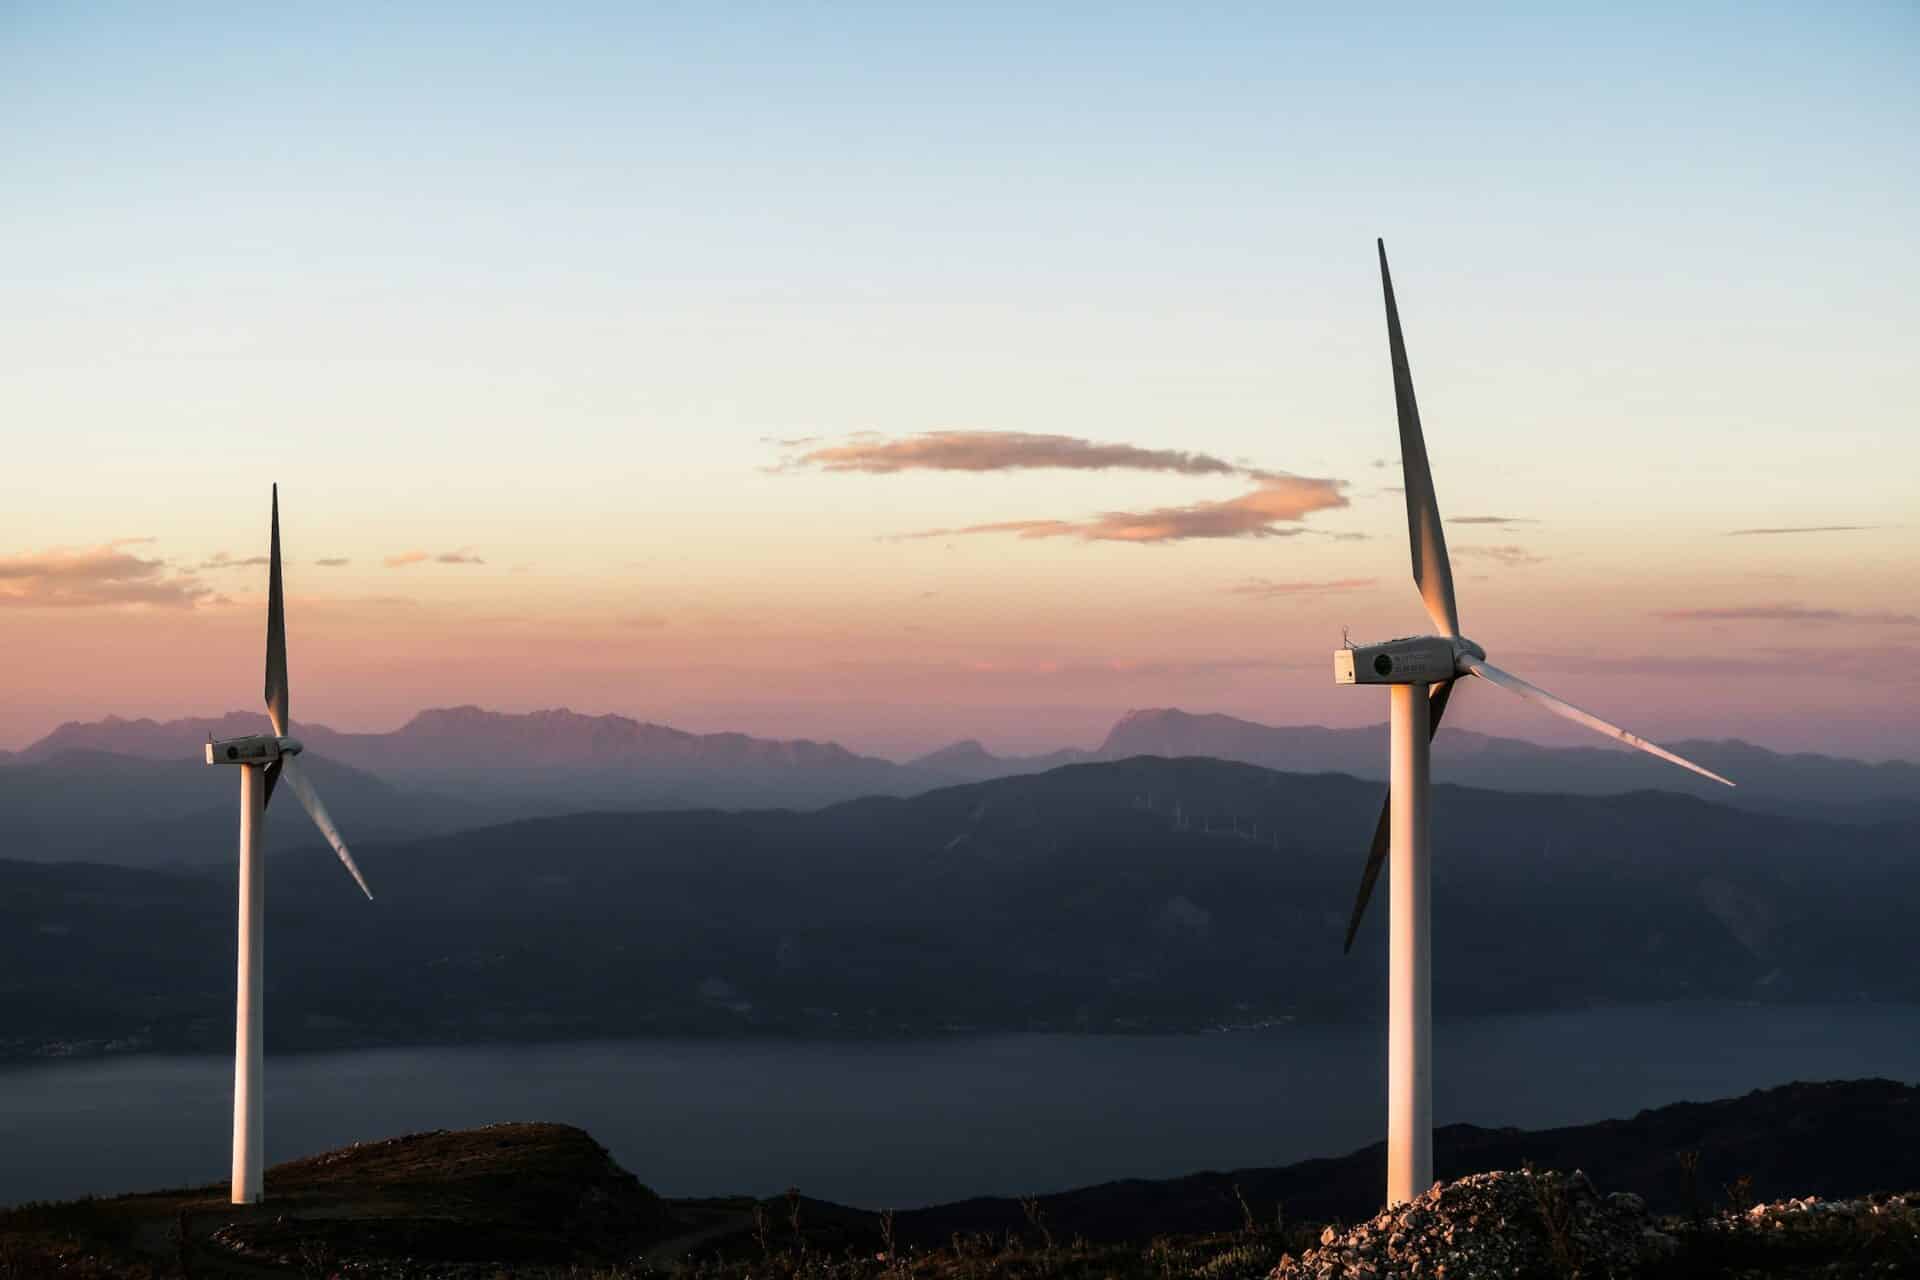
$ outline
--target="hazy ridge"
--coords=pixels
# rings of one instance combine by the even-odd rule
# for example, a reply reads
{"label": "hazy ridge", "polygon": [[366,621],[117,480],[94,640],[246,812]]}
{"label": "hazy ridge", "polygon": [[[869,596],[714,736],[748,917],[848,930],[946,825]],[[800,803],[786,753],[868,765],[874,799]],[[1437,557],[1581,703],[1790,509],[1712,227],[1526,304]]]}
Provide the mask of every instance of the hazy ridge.
{"label": "hazy ridge", "polygon": [[[664,1034],[899,1035],[959,1029],[1170,1030],[1284,1017],[1337,1018],[1379,1007],[1384,972],[1377,911],[1351,958],[1338,945],[1381,787],[1337,774],[1295,775],[1213,760],[1141,757],[941,789],[910,798],[873,797],[813,811],[599,813],[521,821],[408,842],[361,841],[357,852],[379,898],[369,906],[300,824],[271,854],[268,934],[274,939],[274,1044],[314,1046]],[[1909,924],[1920,912],[1920,824],[1843,825],[1757,815],[1655,791],[1608,797],[1509,794],[1446,786],[1435,797],[1436,1003],[1456,1013],[1702,998],[1778,1000],[1918,999]],[[230,1034],[232,869],[222,862],[196,874],[0,862],[0,962],[12,974],[10,1053],[34,1053],[57,1041],[215,1048]]]}
{"label": "hazy ridge", "polygon": [[[518,819],[599,810],[814,808],[868,796],[906,796],[944,785],[1035,773],[1068,764],[1152,756],[1202,756],[1290,772],[1339,772],[1363,779],[1384,779],[1385,728],[1272,727],[1229,717],[1161,709],[1126,713],[1098,748],[1000,758],[971,740],[901,763],[851,752],[836,744],[725,733],[698,735],[618,716],[588,716],[561,710],[515,715],[461,707],[425,711],[391,734],[343,734],[319,724],[297,724],[330,804],[355,840],[405,840]],[[0,764],[0,856],[48,859],[81,858],[148,866],[226,858],[233,840],[232,779],[199,763],[198,744],[208,737],[265,731],[264,715],[234,712],[220,718],[70,722]],[[1600,795],[1659,789],[1737,808],[1853,824],[1920,820],[1920,765],[1773,752],[1736,740],[1673,745],[1743,783],[1730,791],[1629,751],[1551,747],[1449,729],[1434,764],[1436,780],[1516,792]]]}

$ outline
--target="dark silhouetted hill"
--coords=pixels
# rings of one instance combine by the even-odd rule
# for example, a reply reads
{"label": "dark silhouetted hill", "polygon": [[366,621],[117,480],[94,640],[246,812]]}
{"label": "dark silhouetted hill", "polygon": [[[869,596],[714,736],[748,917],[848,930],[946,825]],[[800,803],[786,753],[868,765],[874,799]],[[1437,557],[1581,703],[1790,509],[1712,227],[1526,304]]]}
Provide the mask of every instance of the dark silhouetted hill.
{"label": "dark silhouetted hill", "polygon": [[[1446,727],[1432,754],[1434,780],[1502,790],[1600,795],[1642,790],[1671,791],[1754,811],[1863,823],[1920,819],[1920,765],[1903,761],[1875,763],[1808,753],[1781,754],[1738,740],[1685,740],[1662,744],[1738,782],[1732,791],[1638,752],[1608,747],[1549,748],[1530,742]],[[1220,714],[1196,715],[1175,709],[1131,710],[1117,722],[1098,752],[1099,758],[1207,756],[1291,772],[1339,772],[1373,780],[1386,778],[1387,732],[1384,724],[1350,730],[1310,726],[1268,726]]]}
{"label": "dark silhouetted hill", "polygon": [[[377,896],[367,904],[297,813],[275,818],[269,917],[276,988],[268,1041],[281,1047],[643,1034],[917,1035],[949,1028],[1182,1029],[1279,1017],[1332,1020],[1379,1008],[1384,981],[1383,899],[1349,958],[1339,944],[1383,787],[1339,775],[1291,775],[1222,761],[1141,757],[810,811],[604,813],[530,820],[404,843],[360,842],[356,851]],[[1910,932],[1920,910],[1920,825],[1851,826],[1756,815],[1660,791],[1605,797],[1513,794],[1441,786],[1434,797],[1435,1005],[1456,1014],[1695,999],[1920,1000]],[[61,1040],[217,1049],[230,1039],[233,893],[230,861],[191,876],[0,862],[0,968],[9,978],[9,1053]]]}
{"label": "dark silhouetted hill", "polygon": [[[1451,1124],[1435,1131],[1434,1176],[1447,1181],[1480,1172],[1536,1167],[1583,1171],[1604,1190],[1631,1189],[1661,1214],[1723,1206],[1727,1188],[1743,1176],[1752,1179],[1747,1194],[1760,1200],[1812,1195],[1839,1198],[1920,1185],[1920,1088],[1886,1079],[1792,1084],[1719,1101],[1675,1103],[1628,1118],[1536,1132]],[[1038,1197],[1046,1218],[1058,1236],[1113,1241],[1236,1230],[1244,1220],[1234,1187],[1265,1221],[1282,1205],[1291,1220],[1354,1222],[1379,1210],[1387,1157],[1382,1142],[1344,1156],[1306,1161],[1291,1166],[1201,1173],[1171,1180],[1128,1180]],[[1019,1200],[989,1197],[899,1213],[898,1228],[916,1242],[941,1243],[957,1232],[1020,1230],[1029,1220]],[[1698,1153],[1697,1167],[1690,1175],[1679,1158],[1682,1152]]]}
{"label": "dark silhouetted hill", "polygon": [[[216,862],[236,857],[238,786],[233,769],[210,767],[195,758],[146,758],[75,747],[39,754],[0,769],[0,856],[48,861],[79,859],[149,867]],[[519,816],[519,810],[481,797],[459,800],[419,788],[396,787],[371,774],[314,753],[302,763],[332,812],[349,816],[354,840],[408,840]],[[305,834],[307,820],[291,799],[280,805],[278,796],[271,812],[277,833],[292,823]]]}
{"label": "dark silhouetted hill", "polygon": [[[1378,1218],[1385,1156],[1378,1146],[1336,1158],[1155,1181],[1120,1181],[1024,1200],[983,1198],[883,1215],[799,1196],[662,1200],[580,1129],[521,1123],[408,1135],[305,1157],[267,1169],[263,1204],[233,1206],[222,1185],[0,1210],[0,1261],[16,1276],[426,1275],[463,1278],[657,1275],[672,1263],[723,1280],[828,1268],[848,1280],[1089,1274],[1127,1280],[1262,1275],[1291,1252],[1286,1274],[1334,1274],[1299,1255],[1338,1240],[1331,1253],[1415,1255],[1444,1274],[1533,1276],[1591,1272],[1627,1277],[1909,1275],[1920,1254],[1914,1196],[1886,1192],[1920,1183],[1920,1090],[1888,1080],[1789,1085],[1724,1101],[1668,1105],[1625,1120],[1540,1132],[1449,1126],[1436,1133],[1436,1172],[1444,1185],[1389,1223]],[[1529,1186],[1537,1177],[1584,1199],[1556,1231],[1554,1202]],[[1365,1260],[1339,1274],[1401,1274]],[[1513,1174],[1526,1167],[1583,1174]],[[1345,1235],[1322,1224],[1361,1223]]]}

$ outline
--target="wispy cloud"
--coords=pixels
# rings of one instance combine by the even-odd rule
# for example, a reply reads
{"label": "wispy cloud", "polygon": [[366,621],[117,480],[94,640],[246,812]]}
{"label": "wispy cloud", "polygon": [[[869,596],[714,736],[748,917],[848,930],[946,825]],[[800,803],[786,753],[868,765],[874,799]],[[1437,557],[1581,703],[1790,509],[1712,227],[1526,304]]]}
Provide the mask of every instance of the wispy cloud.
{"label": "wispy cloud", "polygon": [[1255,481],[1258,487],[1238,497],[1132,511],[1108,511],[1086,519],[1023,519],[925,530],[900,536],[920,539],[1005,533],[1026,539],[1075,538],[1086,541],[1157,543],[1196,539],[1295,536],[1305,530],[1295,527],[1312,512],[1348,506],[1344,481],[1271,471],[1198,451],[1154,449],[1055,434],[985,431],[938,431],[897,438],[862,433],[794,457],[782,467],[881,475],[918,470],[976,473],[1052,469],[1091,471],[1124,470],[1196,476],[1241,476]]}
{"label": "wispy cloud", "polygon": [[215,570],[254,566],[269,565],[269,558],[264,556],[237,558],[222,550],[195,567],[199,570]]}
{"label": "wispy cloud", "polygon": [[92,548],[64,548],[0,557],[0,606],[59,608],[140,605],[163,608],[189,608],[212,597],[212,591],[189,574],[167,575],[163,560],[143,559],[120,548],[151,541],[144,538],[120,540]]}
{"label": "wispy cloud", "polygon": [[1254,491],[1231,499],[1149,509],[1141,512],[1107,512],[1087,520],[1042,519],[1006,521],[955,528],[925,530],[904,536],[917,538],[985,534],[1013,534],[1026,539],[1072,537],[1087,541],[1157,543],[1196,539],[1295,536],[1307,530],[1294,526],[1316,511],[1348,506],[1343,482],[1323,478],[1271,475]]}
{"label": "wispy cloud", "polygon": [[1793,604],[1780,603],[1744,606],[1653,611],[1652,616],[1669,621],[1750,621],[1792,623],[1848,623],[1868,625],[1920,626],[1920,614],[1885,611],[1870,611],[1806,607]]}
{"label": "wispy cloud", "polygon": [[1329,593],[1363,589],[1376,585],[1378,580],[1373,578],[1345,578],[1325,581],[1278,582],[1265,579],[1250,579],[1227,589],[1228,593],[1263,598],[1272,598]]}
{"label": "wispy cloud", "polygon": [[939,431],[898,438],[856,438],[834,445],[813,449],[790,460],[788,466],[817,468],[825,471],[888,474],[914,470],[974,472],[1051,469],[1086,470],[1127,470],[1197,475],[1245,475],[1266,479],[1268,473],[1205,453],[1177,450],[1148,449],[1126,444],[1104,443],[1063,435],[989,431]]}
{"label": "wispy cloud", "polygon": [[384,565],[389,568],[399,568],[427,562],[454,565],[478,565],[486,563],[483,559],[472,552],[471,548],[462,548],[456,551],[433,553],[423,550],[409,550],[384,557]]}
{"label": "wispy cloud", "polygon": [[1866,531],[1875,529],[1881,526],[1841,525],[1826,525],[1824,526],[1762,527],[1739,529],[1728,531],[1726,536],[1783,535],[1859,531]]}
{"label": "wispy cloud", "polygon": [[314,560],[315,565],[326,567],[341,567],[352,563],[348,558],[336,557],[330,557]]}
{"label": "wispy cloud", "polygon": [[1545,557],[1513,544],[1496,545],[1470,545],[1451,548],[1451,555],[1457,557],[1486,559],[1512,567],[1539,563],[1545,561]]}
{"label": "wispy cloud", "polygon": [[[1888,685],[1920,687],[1920,674],[1887,663],[1885,654],[1868,647],[1811,648],[1758,646],[1713,656],[1712,666],[1715,674],[1783,675],[1800,679],[1816,668],[1822,676],[1867,681],[1883,687]],[[1609,655],[1592,651],[1556,654],[1536,651],[1509,654],[1516,664],[1525,663],[1525,669],[1619,673],[1680,677],[1696,683],[1701,676],[1702,660],[1698,654]]]}
{"label": "wispy cloud", "polygon": [[1459,525],[1510,526],[1534,524],[1539,523],[1538,519],[1518,517],[1482,515],[1453,518],[1445,521],[1450,524]]}

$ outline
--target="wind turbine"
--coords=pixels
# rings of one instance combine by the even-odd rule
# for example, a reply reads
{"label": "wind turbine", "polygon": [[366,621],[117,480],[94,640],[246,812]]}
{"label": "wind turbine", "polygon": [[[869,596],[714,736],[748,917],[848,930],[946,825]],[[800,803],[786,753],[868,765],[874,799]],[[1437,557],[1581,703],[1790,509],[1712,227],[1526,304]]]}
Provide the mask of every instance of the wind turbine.
{"label": "wind turbine", "polygon": [[259,1202],[263,1194],[262,973],[264,910],[264,814],[278,781],[284,779],[368,899],[372,898],[370,889],[311,784],[296,763],[303,744],[291,737],[277,494],[276,484],[273,493],[266,655],[265,698],[274,733],[207,742],[206,763],[239,765],[241,773],[235,1067],[231,1185],[232,1204]]}
{"label": "wind turbine", "polygon": [[1373,645],[1344,647],[1333,654],[1335,683],[1390,686],[1390,791],[1375,830],[1344,945],[1350,951],[1377,877],[1391,850],[1387,1203],[1405,1203],[1422,1193],[1432,1182],[1429,788],[1430,745],[1458,679],[1471,675],[1541,705],[1548,711],[1730,787],[1733,782],[1585,711],[1488,662],[1484,648],[1461,634],[1450,568],[1383,241],[1378,243],[1396,400],[1414,581],[1438,635],[1409,637]]}

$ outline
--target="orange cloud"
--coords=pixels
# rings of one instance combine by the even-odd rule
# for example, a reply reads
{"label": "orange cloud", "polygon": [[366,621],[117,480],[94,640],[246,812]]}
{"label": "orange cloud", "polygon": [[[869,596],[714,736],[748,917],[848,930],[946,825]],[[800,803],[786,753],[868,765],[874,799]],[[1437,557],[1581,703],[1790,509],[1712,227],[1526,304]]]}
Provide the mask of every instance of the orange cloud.
{"label": "orange cloud", "polygon": [[1791,604],[1768,604],[1748,606],[1655,611],[1652,616],[1671,621],[1754,621],[1800,623],[1820,623],[1843,622],[1872,625],[1920,626],[1920,614],[1804,607]]}
{"label": "orange cloud", "polygon": [[1364,589],[1376,585],[1378,580],[1373,578],[1347,578],[1327,581],[1279,582],[1263,579],[1252,579],[1227,589],[1230,594],[1269,598]]}
{"label": "orange cloud", "polygon": [[1729,530],[1727,536],[1779,535],[1873,530],[1880,526],[1836,525],[1826,526],[1764,527]]}
{"label": "orange cloud", "polygon": [[1119,469],[1198,475],[1246,474],[1264,479],[1266,474],[1207,454],[1178,450],[1152,450],[1124,444],[1105,444],[1063,435],[986,431],[940,431],[896,439],[862,438],[810,451],[792,460],[792,466],[813,466],[827,471],[889,474],[912,470],[979,472],[1034,469],[1106,470]]}
{"label": "orange cloud", "polygon": [[1076,537],[1088,541],[1155,543],[1195,539],[1296,536],[1306,530],[1277,526],[1298,523],[1314,512],[1350,505],[1342,492],[1344,482],[1323,478],[1271,475],[1254,491],[1231,499],[1152,509],[1142,512],[1107,512],[1087,521],[1021,520],[918,532],[907,537],[933,537],[980,534],[1013,533],[1022,538]]}
{"label": "orange cloud", "polygon": [[123,539],[101,546],[82,549],[61,548],[0,558],[0,606],[58,608],[141,605],[165,608],[190,608],[213,593],[189,574],[164,577],[165,562],[155,559],[143,559],[118,548],[152,539]]}
{"label": "orange cloud", "polygon": [[1507,526],[1539,523],[1536,519],[1530,518],[1499,516],[1469,516],[1449,519],[1447,523],[1459,525],[1476,525]]}
{"label": "orange cloud", "polygon": [[222,550],[197,566],[198,570],[213,570],[252,566],[263,566],[269,563],[268,557],[260,556],[237,558]]}
{"label": "orange cloud", "polygon": [[462,548],[456,551],[433,553],[422,550],[410,550],[385,557],[384,563],[387,568],[398,568],[430,561],[434,563],[457,565],[471,564],[476,565],[485,564],[484,560],[472,552],[470,548]]}
{"label": "orange cloud", "polygon": [[1501,545],[1473,545],[1451,548],[1451,554],[1456,557],[1489,559],[1511,567],[1539,563],[1547,558],[1534,553],[1519,545],[1505,544]]}

